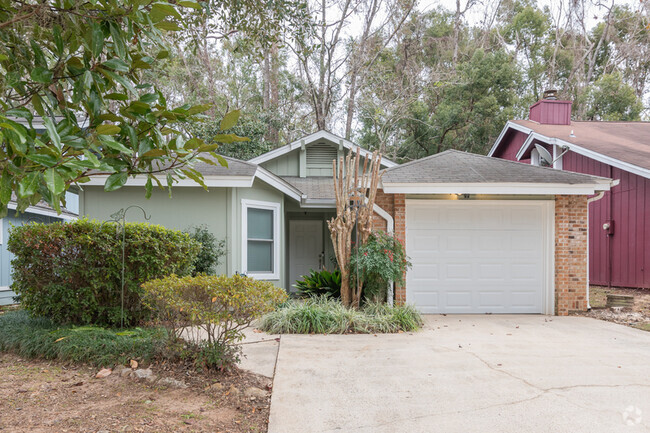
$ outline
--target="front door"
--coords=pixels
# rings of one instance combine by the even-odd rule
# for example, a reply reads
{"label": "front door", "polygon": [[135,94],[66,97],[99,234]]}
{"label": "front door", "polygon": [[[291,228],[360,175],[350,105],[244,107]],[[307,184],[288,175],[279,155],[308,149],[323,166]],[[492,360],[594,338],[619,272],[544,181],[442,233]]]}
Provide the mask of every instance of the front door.
{"label": "front door", "polygon": [[290,277],[288,287],[291,292],[296,290],[293,286],[297,280],[302,279],[301,276],[309,274],[310,270],[318,270],[321,265],[323,250],[323,228],[322,221],[318,220],[291,220],[289,223],[289,247],[290,255],[289,259]]}

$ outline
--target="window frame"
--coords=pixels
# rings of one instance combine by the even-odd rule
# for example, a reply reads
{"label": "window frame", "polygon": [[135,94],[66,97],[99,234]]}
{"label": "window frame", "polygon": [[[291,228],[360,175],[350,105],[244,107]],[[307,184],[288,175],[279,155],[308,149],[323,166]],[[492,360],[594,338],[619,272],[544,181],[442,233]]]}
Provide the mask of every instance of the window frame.
{"label": "window frame", "polygon": [[[242,219],[241,230],[242,258],[242,273],[254,278],[262,280],[280,280],[280,244],[281,228],[280,219],[281,203],[262,201],[257,200],[241,199]],[[248,271],[248,208],[267,210],[271,210],[273,217],[273,245],[272,272],[262,272]]]}

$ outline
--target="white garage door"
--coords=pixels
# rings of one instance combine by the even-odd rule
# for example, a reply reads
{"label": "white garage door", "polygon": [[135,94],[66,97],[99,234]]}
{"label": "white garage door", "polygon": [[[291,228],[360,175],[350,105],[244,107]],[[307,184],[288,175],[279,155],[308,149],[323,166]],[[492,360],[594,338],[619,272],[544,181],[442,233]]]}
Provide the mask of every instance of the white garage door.
{"label": "white garage door", "polygon": [[413,265],[407,274],[406,294],[408,302],[414,304],[422,313],[540,313],[553,312],[547,263],[552,235],[550,224],[552,213],[551,201],[504,201],[406,200],[406,251]]}

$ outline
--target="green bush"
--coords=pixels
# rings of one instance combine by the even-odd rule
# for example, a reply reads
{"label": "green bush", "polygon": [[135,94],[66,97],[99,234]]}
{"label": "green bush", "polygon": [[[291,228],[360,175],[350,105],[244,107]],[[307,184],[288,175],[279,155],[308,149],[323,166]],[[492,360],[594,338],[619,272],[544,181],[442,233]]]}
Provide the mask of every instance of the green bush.
{"label": "green bush", "polygon": [[132,359],[147,363],[163,355],[166,350],[167,332],[162,328],[115,330],[92,326],[58,326],[49,319],[32,317],[25,311],[19,310],[3,313],[0,317],[0,351],[11,352],[26,358],[39,358],[57,360],[65,362],[86,363],[98,366],[110,366],[118,364],[127,364]]}
{"label": "green bush", "polygon": [[195,277],[181,277],[173,276],[148,282],[143,285],[146,302],[156,314],[156,318],[167,328],[171,339],[184,338],[192,349],[192,344],[206,368],[219,368],[238,360],[240,352],[239,342],[244,338],[243,330],[255,320],[270,312],[287,299],[286,292],[269,282],[256,280],[242,275],[226,276],[199,275]]}
{"label": "green bush", "polygon": [[304,301],[296,300],[287,302],[281,307],[263,317],[260,324],[260,329],[272,334],[281,334],[292,333],[299,334],[320,333],[331,334],[354,333],[393,333],[401,331],[413,331],[422,326],[423,322],[421,316],[411,305],[400,305],[392,307],[386,304],[369,302],[359,309],[346,308],[337,300],[324,297],[311,298]]}
{"label": "green bush", "polygon": [[350,263],[351,275],[353,285],[358,271],[363,287],[363,292],[366,299],[372,302],[379,302],[385,300],[389,280],[403,285],[405,272],[411,265],[406,255],[404,246],[397,238],[384,232],[379,231],[371,234],[366,242],[361,246],[353,251]]}
{"label": "green bush", "polygon": [[[11,228],[8,248],[14,255],[12,288],[18,295],[23,307],[35,315],[49,318],[58,323],[108,325],[120,325],[121,311],[122,242],[121,228],[115,223],[105,223],[83,219],[74,222],[46,224],[33,223]],[[141,304],[142,282],[172,274],[188,275],[192,270],[192,265],[201,246],[187,234],[160,226],[140,223],[127,223],[125,229],[126,236],[125,285],[124,296],[125,324],[132,326],[148,318],[149,311]]]}
{"label": "green bush", "polygon": [[341,282],[341,274],[339,270],[336,270],[332,272],[325,270],[319,271],[311,270],[309,275],[302,276],[303,280],[297,280],[295,285],[301,297],[325,296],[338,299],[340,298]]}
{"label": "green bush", "polygon": [[194,267],[193,275],[204,274],[213,275],[220,260],[226,253],[226,240],[218,240],[213,233],[212,234],[204,224],[199,226],[192,227],[186,231],[193,239],[201,244],[201,249],[193,263]]}

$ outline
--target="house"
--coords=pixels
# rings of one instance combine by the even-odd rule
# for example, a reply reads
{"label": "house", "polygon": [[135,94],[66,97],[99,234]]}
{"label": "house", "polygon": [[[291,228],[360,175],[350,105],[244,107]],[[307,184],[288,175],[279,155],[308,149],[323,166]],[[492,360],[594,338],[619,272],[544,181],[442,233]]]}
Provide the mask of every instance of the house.
{"label": "house", "polygon": [[618,185],[591,200],[589,207],[589,279],[591,284],[622,287],[650,288],[650,122],[625,122],[571,121],[571,102],[544,98],[531,107],[528,120],[514,120],[507,123],[490,151],[489,156],[540,166],[544,162],[540,155],[540,148],[546,149],[551,155],[551,164],[555,169],[607,177],[619,181]]}
{"label": "house", "polygon": [[[565,172],[449,150],[437,155],[401,165],[384,158],[381,163],[385,171],[375,207],[375,227],[394,233],[405,245],[414,267],[407,273],[406,286],[396,288],[396,300],[415,304],[424,313],[511,313],[566,314],[571,310],[585,310],[587,305],[587,197],[610,188],[611,179]],[[143,206],[151,216],[150,222],[182,230],[191,225],[204,224],[219,238],[226,239],[228,253],[218,271],[229,274],[238,272],[269,281],[290,291],[295,280],[312,269],[334,266],[332,247],[326,223],[335,213],[331,161],[350,152],[370,153],[349,141],[325,131],[320,131],[248,161],[228,160],[229,168],[197,164],[209,188],[207,192],[191,181],[182,181],[174,188],[171,200],[166,191],[156,190],[148,201],[144,198],[144,178],[130,178],[122,189],[111,192],[103,192],[104,178],[95,178],[84,185],[80,197],[80,215],[107,220],[116,210],[135,204]],[[136,220],[142,216],[135,213],[129,218]]]}
{"label": "house", "polygon": [[[11,274],[11,265],[12,255],[7,249],[7,242],[9,238],[9,231],[10,227],[32,222],[49,223],[64,220],[62,221],[72,220],[77,218],[77,214],[69,209],[62,208],[62,213],[58,214],[44,202],[40,202],[33,206],[29,206],[25,211],[19,214],[16,211],[17,204],[15,200],[11,200],[8,206],[8,215],[4,218],[0,219],[0,305],[4,305],[13,304],[15,293],[9,289],[12,281]],[[70,201],[75,201],[73,197]]]}

